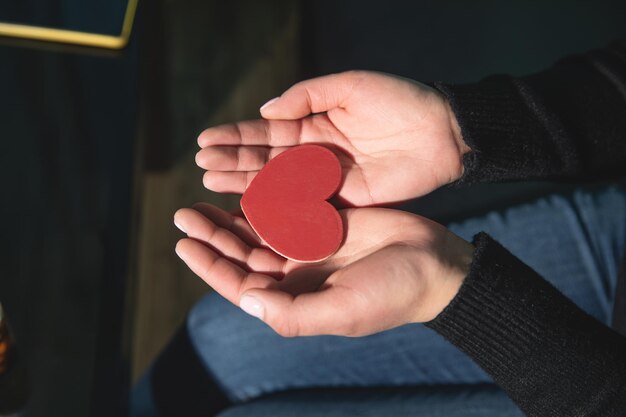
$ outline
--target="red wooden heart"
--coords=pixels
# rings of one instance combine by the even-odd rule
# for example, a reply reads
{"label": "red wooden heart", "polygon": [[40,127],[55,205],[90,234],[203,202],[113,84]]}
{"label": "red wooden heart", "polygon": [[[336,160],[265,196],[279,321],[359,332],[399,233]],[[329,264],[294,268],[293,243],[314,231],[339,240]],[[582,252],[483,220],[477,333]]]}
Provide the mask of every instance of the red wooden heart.
{"label": "red wooden heart", "polygon": [[280,154],[268,162],[252,181],[241,199],[241,207],[249,223],[262,240],[276,252],[285,257],[299,262],[314,262],[326,259],[338,250],[343,238],[343,229],[341,217],[334,207],[326,201],[337,191],[341,181],[341,165],[336,155],[326,148],[316,145],[303,145],[291,149]]}

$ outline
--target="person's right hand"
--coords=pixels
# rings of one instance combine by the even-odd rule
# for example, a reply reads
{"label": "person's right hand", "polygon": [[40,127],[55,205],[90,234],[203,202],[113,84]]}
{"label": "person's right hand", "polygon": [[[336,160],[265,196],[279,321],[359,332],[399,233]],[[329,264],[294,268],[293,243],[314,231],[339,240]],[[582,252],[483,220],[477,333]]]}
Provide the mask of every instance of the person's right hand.
{"label": "person's right hand", "polygon": [[453,112],[442,94],[427,86],[410,80],[379,73],[360,71],[352,71],[308,80],[296,84],[279,97],[260,108],[263,119],[219,126],[207,129],[197,138],[201,149],[196,157],[197,164],[208,171],[203,175],[206,188],[219,192],[243,193],[255,175],[267,161],[290,147],[306,143],[317,143],[335,150],[342,162],[344,179],[338,195],[344,202],[354,206],[378,205],[406,200],[424,195],[441,186],[457,180],[463,173],[462,157],[469,149],[462,140],[460,130]]}

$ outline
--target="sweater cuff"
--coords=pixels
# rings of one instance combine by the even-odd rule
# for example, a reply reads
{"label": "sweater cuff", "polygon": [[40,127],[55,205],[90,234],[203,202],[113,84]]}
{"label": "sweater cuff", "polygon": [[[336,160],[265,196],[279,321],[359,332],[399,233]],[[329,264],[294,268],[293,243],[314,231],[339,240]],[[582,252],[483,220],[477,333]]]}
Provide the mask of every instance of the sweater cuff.
{"label": "sweater cuff", "polygon": [[601,403],[603,409],[616,409],[626,406],[626,396],[618,396],[626,367],[624,355],[626,344],[623,338],[585,313],[555,288],[485,233],[480,233],[474,238],[475,254],[469,273],[455,298],[437,317],[426,325],[436,331],[469,356],[488,373],[528,415],[591,415],[586,413]]}
{"label": "sweater cuff", "polygon": [[487,234],[482,232],[474,237],[475,252],[470,271],[458,293],[448,306],[433,320],[425,324],[441,334],[487,369],[499,370],[506,368],[507,364],[522,360],[538,346],[542,344],[543,327],[550,326],[544,319],[550,315],[549,308],[552,304],[552,299],[560,295],[557,290],[541,278],[530,268],[516,258]]}
{"label": "sweater cuff", "polygon": [[435,87],[447,98],[460,126],[463,139],[472,151],[464,156],[464,174],[459,183],[471,184],[481,182],[490,182],[554,177],[572,170],[571,165],[577,163],[574,150],[568,148],[568,143],[554,142],[551,137],[562,135],[562,129],[554,123],[548,124],[537,119],[536,113],[545,114],[546,111],[530,92],[530,88],[522,80],[506,75],[495,75],[472,84],[454,85],[435,82]]}

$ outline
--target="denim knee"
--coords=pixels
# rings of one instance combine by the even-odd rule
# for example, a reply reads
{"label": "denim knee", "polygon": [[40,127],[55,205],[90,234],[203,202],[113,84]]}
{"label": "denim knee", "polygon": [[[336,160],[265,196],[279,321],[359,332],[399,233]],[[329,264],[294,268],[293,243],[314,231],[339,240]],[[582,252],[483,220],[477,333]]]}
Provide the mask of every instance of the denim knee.
{"label": "denim knee", "polygon": [[[214,291],[203,296],[192,308],[189,313],[186,321],[186,325],[190,336],[194,344],[200,340],[206,341],[208,334],[213,339],[220,339],[227,338],[234,332],[233,322],[242,316],[241,311]],[[202,346],[203,349],[207,347],[204,342]]]}

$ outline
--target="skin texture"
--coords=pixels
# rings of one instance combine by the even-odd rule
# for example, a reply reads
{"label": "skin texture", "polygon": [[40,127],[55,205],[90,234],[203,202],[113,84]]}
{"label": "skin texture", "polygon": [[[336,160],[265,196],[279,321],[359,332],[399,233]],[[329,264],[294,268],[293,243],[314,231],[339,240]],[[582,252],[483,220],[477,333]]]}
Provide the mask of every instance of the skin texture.
{"label": "skin texture", "polygon": [[264,246],[258,239],[245,219],[237,217],[209,204],[199,203],[192,209],[181,209],[175,215],[175,222],[180,229],[188,232],[188,237],[178,242],[176,251],[192,270],[221,295],[238,306],[246,298],[250,312],[264,321],[278,333],[287,337],[326,334],[350,336],[364,336],[408,323],[431,321],[453,298],[467,273],[473,252],[472,246],[437,223],[406,212],[380,208],[345,209],[340,211],[347,231],[344,243],[336,254],[324,262],[313,264],[301,264],[283,258]]}
{"label": "skin texture", "polygon": [[263,119],[213,127],[202,132],[197,141],[201,149],[196,156],[197,165],[206,170],[203,179],[205,187],[218,192],[243,193],[254,177],[267,161],[291,147],[307,143],[318,143],[335,151],[342,165],[343,181],[338,193],[339,201],[348,207],[361,207],[341,210],[346,233],[342,246],[331,258],[316,264],[301,264],[285,259],[263,246],[246,221],[207,204],[198,204],[192,209],[180,209],[175,216],[175,224],[189,236],[179,242],[175,250],[193,271],[225,298],[264,321],[280,334],[287,337],[324,334],[359,336],[371,334],[405,324],[433,320],[456,295],[468,271],[474,247],[433,221],[404,212],[374,207],[419,197],[461,177],[463,171],[462,158],[470,149],[463,142],[459,126],[449,105],[438,91],[414,81],[379,73],[351,71],[300,82],[260,109]]}
{"label": "skin texture", "polygon": [[197,140],[201,148],[196,157],[197,164],[208,171],[204,175],[204,185],[212,191],[242,194],[252,179],[267,161],[290,147],[306,143],[320,143],[335,150],[342,164],[344,181],[338,195],[346,205],[357,206],[381,205],[419,197],[458,179],[463,172],[462,155],[469,150],[462,140],[458,124],[447,102],[439,92],[425,85],[409,80],[379,73],[359,71],[353,71],[307,80],[294,85],[276,100],[268,102],[261,110],[262,119],[219,126],[204,130]]}

